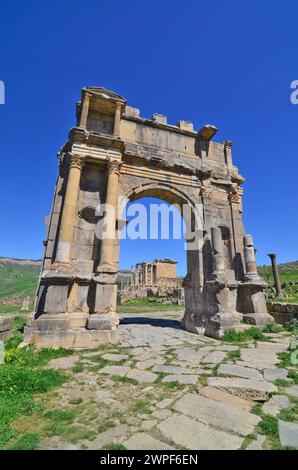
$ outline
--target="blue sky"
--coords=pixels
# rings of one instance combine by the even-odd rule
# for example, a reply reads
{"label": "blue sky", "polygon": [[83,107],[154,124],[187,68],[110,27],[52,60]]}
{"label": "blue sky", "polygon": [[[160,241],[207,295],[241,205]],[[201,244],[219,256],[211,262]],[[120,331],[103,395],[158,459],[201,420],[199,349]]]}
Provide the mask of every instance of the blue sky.
{"label": "blue sky", "polygon": [[[169,123],[175,123],[180,119],[191,119],[197,128],[206,123],[215,124],[219,129],[216,139],[220,141],[227,139],[234,141],[233,160],[247,180],[244,186],[244,220],[247,232],[253,234],[260,264],[269,262],[266,253],[276,251],[279,261],[298,260],[297,166],[298,107],[290,103],[290,83],[298,78],[297,29],[298,5],[296,0],[281,1],[255,0],[244,2],[233,0],[194,1],[158,0],[107,0],[19,1],[13,0],[1,4],[0,31],[1,66],[0,77],[6,85],[6,105],[0,105],[1,203],[0,256],[37,258],[42,256],[45,232],[42,218],[50,209],[57,168],[56,153],[67,138],[68,129],[75,124],[75,102],[79,99],[81,86],[92,85],[104,86],[125,96],[130,105],[140,108],[143,116],[150,117],[155,111],[167,114]],[[132,260],[155,257],[156,249],[153,243],[136,242],[123,246],[121,264],[128,267]],[[168,257],[176,257],[183,272],[183,243],[168,241],[157,249]]]}

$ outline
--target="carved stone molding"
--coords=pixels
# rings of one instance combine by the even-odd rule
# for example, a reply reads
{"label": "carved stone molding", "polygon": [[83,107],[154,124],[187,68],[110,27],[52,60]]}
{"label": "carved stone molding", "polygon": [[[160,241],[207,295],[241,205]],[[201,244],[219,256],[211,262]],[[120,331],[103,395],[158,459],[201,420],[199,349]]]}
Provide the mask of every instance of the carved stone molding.
{"label": "carved stone molding", "polygon": [[229,194],[229,200],[233,203],[240,203],[242,199],[243,189],[241,188],[237,185],[233,185],[230,193]]}
{"label": "carved stone molding", "polygon": [[85,162],[85,157],[83,157],[79,155],[73,154],[69,154],[70,162],[70,168],[77,168],[80,170],[82,170],[83,167]]}
{"label": "carved stone molding", "polygon": [[116,160],[110,159],[108,159],[107,165],[107,169],[108,175],[113,174],[117,174],[119,177],[120,171],[120,169],[122,165],[122,162]]}

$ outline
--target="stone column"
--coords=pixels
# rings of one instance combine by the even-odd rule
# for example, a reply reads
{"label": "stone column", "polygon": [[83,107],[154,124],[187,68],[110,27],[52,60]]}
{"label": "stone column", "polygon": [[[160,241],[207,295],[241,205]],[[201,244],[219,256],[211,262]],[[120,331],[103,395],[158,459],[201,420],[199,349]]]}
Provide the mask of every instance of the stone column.
{"label": "stone column", "polygon": [[87,123],[89,108],[89,106],[91,95],[90,93],[85,92],[83,101],[82,106],[80,121],[80,127],[87,129]]}
{"label": "stone column", "polygon": [[272,265],[272,269],[273,273],[275,286],[276,292],[276,297],[280,297],[282,296],[282,292],[280,282],[278,270],[276,262],[276,254],[272,253],[267,255],[270,257]]}
{"label": "stone column", "polygon": [[211,230],[212,245],[213,251],[213,271],[216,272],[224,272],[225,270],[225,264],[223,254],[223,242],[222,238],[221,229],[217,227],[212,227]]}
{"label": "stone column", "polygon": [[224,144],[224,151],[226,160],[226,164],[228,169],[228,171],[230,174],[233,166],[232,161],[232,155],[231,151],[233,143],[230,141],[225,141]]}
{"label": "stone column", "polygon": [[113,133],[115,136],[119,136],[120,132],[121,114],[121,103],[119,102],[116,103],[116,108],[114,124],[114,129]]}
{"label": "stone column", "polygon": [[61,219],[59,236],[56,254],[55,263],[70,263],[71,257],[71,250],[73,239],[74,227],[76,222],[77,212],[77,204],[80,188],[80,182],[81,174],[85,158],[78,155],[70,155],[70,164],[68,178]]}
{"label": "stone column", "polygon": [[257,268],[256,264],[255,251],[252,236],[250,235],[245,235],[244,238],[244,251],[245,259],[246,271],[246,275],[252,275],[250,274],[256,275],[257,273]]}
{"label": "stone column", "polygon": [[106,199],[107,211],[106,213],[107,223],[109,230],[108,236],[102,239],[101,252],[101,259],[100,266],[115,269],[114,256],[114,243],[116,231],[116,219],[118,212],[118,186],[121,163],[120,161],[108,159],[108,178]]}

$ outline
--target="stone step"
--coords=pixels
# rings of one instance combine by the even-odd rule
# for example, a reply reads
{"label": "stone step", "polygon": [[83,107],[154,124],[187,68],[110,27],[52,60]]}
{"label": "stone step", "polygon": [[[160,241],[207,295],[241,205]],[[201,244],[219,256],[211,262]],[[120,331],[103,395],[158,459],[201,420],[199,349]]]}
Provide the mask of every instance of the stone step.
{"label": "stone step", "polygon": [[264,380],[262,374],[258,371],[254,369],[241,366],[233,364],[221,364],[218,369],[217,374],[219,376],[234,376],[242,378],[252,379],[259,380]]}

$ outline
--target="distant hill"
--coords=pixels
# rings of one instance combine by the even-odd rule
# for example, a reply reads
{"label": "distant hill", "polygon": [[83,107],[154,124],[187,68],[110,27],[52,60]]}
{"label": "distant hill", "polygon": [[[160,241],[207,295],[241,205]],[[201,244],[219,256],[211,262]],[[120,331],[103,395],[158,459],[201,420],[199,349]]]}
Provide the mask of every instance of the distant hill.
{"label": "distant hill", "polygon": [[[293,261],[291,262],[290,262],[278,264],[278,268],[280,272],[298,271],[298,261]],[[264,266],[259,266],[258,269],[259,273],[270,271],[272,270],[272,269],[271,265],[262,265]]]}
{"label": "distant hill", "polygon": [[22,299],[26,296],[34,297],[39,275],[41,264],[41,260],[16,259],[4,257],[0,257],[0,300],[9,297],[18,298]]}

